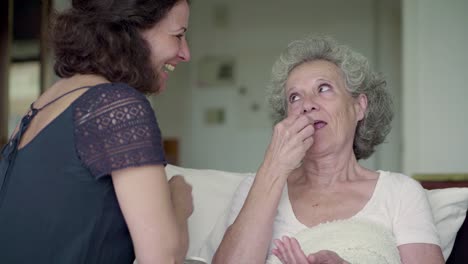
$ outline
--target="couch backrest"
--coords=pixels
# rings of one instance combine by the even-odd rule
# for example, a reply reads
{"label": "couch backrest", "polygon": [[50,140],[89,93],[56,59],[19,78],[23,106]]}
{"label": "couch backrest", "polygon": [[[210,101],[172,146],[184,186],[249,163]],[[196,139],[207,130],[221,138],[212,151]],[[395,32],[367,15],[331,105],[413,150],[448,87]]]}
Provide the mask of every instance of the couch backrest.
{"label": "couch backrest", "polygon": [[455,243],[449,258],[448,258],[446,263],[449,264],[466,264],[468,261],[468,210],[464,221],[464,222],[458,232],[456,238]]}

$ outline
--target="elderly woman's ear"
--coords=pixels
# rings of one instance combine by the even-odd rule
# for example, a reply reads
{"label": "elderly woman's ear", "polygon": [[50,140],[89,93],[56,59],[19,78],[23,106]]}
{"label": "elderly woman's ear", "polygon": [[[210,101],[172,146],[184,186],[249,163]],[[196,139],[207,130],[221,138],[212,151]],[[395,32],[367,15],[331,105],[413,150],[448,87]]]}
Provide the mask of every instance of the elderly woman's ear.
{"label": "elderly woman's ear", "polygon": [[365,117],[365,114],[367,109],[368,103],[367,96],[364,94],[359,94],[359,95],[356,99],[355,108],[357,115],[357,120],[360,121]]}

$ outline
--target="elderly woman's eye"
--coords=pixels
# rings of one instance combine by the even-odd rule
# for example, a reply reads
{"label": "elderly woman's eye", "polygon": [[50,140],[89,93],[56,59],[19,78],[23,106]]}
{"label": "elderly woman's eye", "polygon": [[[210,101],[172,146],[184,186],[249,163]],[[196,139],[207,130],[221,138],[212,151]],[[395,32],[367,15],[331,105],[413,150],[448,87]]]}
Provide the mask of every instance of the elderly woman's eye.
{"label": "elderly woman's eye", "polygon": [[323,84],[319,86],[319,92],[325,92],[330,90],[332,88],[327,84]]}
{"label": "elderly woman's eye", "polygon": [[298,95],[294,93],[295,94],[291,94],[289,97],[289,102],[292,103],[298,100],[299,100],[299,96]]}

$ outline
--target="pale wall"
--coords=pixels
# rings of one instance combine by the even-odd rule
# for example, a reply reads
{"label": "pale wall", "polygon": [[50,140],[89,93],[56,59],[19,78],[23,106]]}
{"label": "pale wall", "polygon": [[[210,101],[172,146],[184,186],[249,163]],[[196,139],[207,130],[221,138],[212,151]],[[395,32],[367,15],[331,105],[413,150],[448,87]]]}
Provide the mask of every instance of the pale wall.
{"label": "pale wall", "polygon": [[[187,67],[183,66],[173,74],[170,89],[154,101],[160,123],[165,135],[181,138],[181,160],[183,166],[201,168],[212,168],[239,171],[255,171],[261,162],[271,134],[271,125],[265,100],[265,90],[273,62],[291,40],[313,33],[326,33],[351,46],[369,58],[371,63],[387,75],[392,94],[396,102],[396,116],[395,129],[389,137],[388,143],[384,144],[377,154],[365,163],[370,168],[400,170],[400,118],[399,107],[400,85],[400,10],[398,1],[353,0],[345,1],[334,0],[254,1],[225,1],[205,0],[192,2],[189,40],[192,52],[192,60]],[[197,85],[198,66],[200,59],[208,55],[231,55],[236,58],[237,74],[234,85],[211,88],[202,88]],[[210,126],[203,123],[203,111],[211,107],[223,107],[226,111],[226,121],[224,125]],[[213,22],[213,9],[221,3],[225,5],[228,11],[228,26],[217,28]],[[261,105],[259,112],[250,111],[250,105],[255,102]],[[238,90],[241,86],[246,87],[248,91],[246,96],[239,95]]]}
{"label": "pale wall", "polygon": [[445,172],[460,173],[468,173],[468,157],[466,153],[468,149],[468,105],[466,101],[468,97],[468,19],[466,15],[468,8],[468,0],[451,0],[447,1],[431,0],[403,0],[403,71],[403,106],[404,128],[403,141],[404,147],[403,168],[406,173],[441,173]]}
{"label": "pale wall", "polygon": [[[169,88],[165,93],[152,99],[163,133],[167,137],[175,137],[180,139],[181,165],[189,167],[222,169],[236,171],[255,171],[262,160],[271,135],[271,124],[265,99],[265,88],[269,78],[272,64],[279,54],[291,40],[313,33],[323,33],[331,35],[367,56],[375,68],[385,73],[387,77],[391,93],[395,100],[396,115],[392,131],[386,143],[381,146],[375,155],[363,164],[374,169],[401,170],[401,164],[400,65],[400,8],[399,1],[391,0],[294,0],[290,1],[274,0],[249,1],[245,0],[229,1],[223,0],[192,1],[189,37],[193,60],[188,64],[181,64],[171,76]],[[234,85],[215,88],[202,88],[197,85],[198,63],[205,55],[230,55],[236,57],[237,72]],[[226,111],[226,122],[219,126],[208,126],[203,123],[203,111],[211,107],[224,107]],[[228,24],[218,29],[213,22],[213,9],[221,4],[228,9]],[[60,10],[69,5],[69,0],[55,0],[54,5]],[[241,86],[246,87],[248,91],[245,96],[239,95],[238,90]],[[260,110],[256,112],[249,110],[253,103],[260,104]]]}

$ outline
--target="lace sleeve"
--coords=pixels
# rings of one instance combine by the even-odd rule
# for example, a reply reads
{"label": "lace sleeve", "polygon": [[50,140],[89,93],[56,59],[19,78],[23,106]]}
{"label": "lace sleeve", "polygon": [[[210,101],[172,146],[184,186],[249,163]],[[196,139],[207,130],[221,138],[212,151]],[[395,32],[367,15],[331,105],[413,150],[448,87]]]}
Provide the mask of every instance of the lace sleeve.
{"label": "lace sleeve", "polygon": [[166,164],[163,151],[161,135],[154,112],[145,96],[134,89],[124,84],[104,84],[91,88],[74,102],[75,143],[78,155],[84,164],[96,178],[110,174],[116,170],[125,168],[151,164]]}

